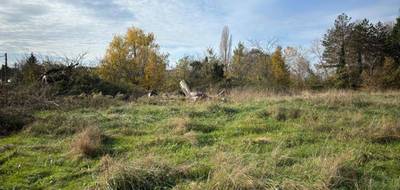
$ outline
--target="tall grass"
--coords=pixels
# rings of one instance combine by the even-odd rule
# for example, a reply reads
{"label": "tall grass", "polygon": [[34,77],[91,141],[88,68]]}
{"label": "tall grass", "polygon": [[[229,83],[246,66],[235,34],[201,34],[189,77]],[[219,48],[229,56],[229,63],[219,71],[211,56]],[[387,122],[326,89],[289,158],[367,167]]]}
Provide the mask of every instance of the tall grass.
{"label": "tall grass", "polygon": [[81,132],[75,136],[71,144],[71,149],[72,153],[78,156],[93,157],[97,155],[101,152],[102,148],[102,142],[104,138],[104,136],[102,132],[98,127],[91,126],[86,128]]}
{"label": "tall grass", "polygon": [[[92,108],[73,108],[66,110],[49,110],[36,112],[33,116],[34,121],[25,132],[11,135],[0,139],[0,189],[41,189],[45,188],[64,189],[80,189],[84,188],[105,189],[173,189],[177,190],[200,189],[382,189],[399,189],[400,185],[398,160],[400,153],[398,148],[399,144],[400,92],[357,92],[353,91],[303,92],[292,92],[287,94],[259,91],[236,91],[227,96],[226,101],[215,99],[193,103],[154,97],[148,100],[144,99],[126,104]],[[66,153],[73,153],[70,158]]]}
{"label": "tall grass", "polygon": [[[150,190],[155,189],[165,189],[172,188],[178,181],[180,176],[182,178],[182,173],[169,165],[169,164],[150,156],[143,159],[132,162],[116,161],[110,161],[109,158],[102,158],[103,165],[106,165],[98,181],[98,187],[102,189],[111,189],[109,190],[119,189],[123,190],[134,189]],[[103,163],[107,162],[107,164]]]}

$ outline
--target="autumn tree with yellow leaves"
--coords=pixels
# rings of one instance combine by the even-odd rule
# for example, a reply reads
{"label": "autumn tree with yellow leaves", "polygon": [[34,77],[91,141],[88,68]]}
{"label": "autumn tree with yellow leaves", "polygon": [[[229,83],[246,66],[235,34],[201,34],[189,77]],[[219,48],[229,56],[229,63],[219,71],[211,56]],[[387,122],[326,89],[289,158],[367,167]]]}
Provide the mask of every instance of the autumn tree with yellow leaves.
{"label": "autumn tree with yellow leaves", "polygon": [[271,68],[273,76],[277,85],[283,87],[288,87],[290,84],[290,73],[282,55],[282,49],[281,47],[277,47],[275,51],[272,55],[271,60]]}
{"label": "autumn tree with yellow leaves", "polygon": [[162,85],[166,70],[167,56],[159,52],[159,45],[155,43],[155,36],[151,33],[146,34],[143,30],[135,27],[130,27],[125,35],[116,35],[109,45],[105,55],[98,70],[100,77],[111,82],[131,86],[139,86],[146,89],[159,89]]}

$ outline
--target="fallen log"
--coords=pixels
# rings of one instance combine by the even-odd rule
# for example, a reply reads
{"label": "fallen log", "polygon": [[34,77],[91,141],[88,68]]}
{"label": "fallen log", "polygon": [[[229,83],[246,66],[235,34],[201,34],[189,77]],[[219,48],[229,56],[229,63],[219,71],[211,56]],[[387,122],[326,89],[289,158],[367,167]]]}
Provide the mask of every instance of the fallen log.
{"label": "fallen log", "polygon": [[181,89],[187,98],[191,99],[191,100],[195,101],[208,98],[208,97],[205,93],[197,91],[191,91],[189,87],[185,81],[183,79],[181,82],[180,80],[180,85]]}

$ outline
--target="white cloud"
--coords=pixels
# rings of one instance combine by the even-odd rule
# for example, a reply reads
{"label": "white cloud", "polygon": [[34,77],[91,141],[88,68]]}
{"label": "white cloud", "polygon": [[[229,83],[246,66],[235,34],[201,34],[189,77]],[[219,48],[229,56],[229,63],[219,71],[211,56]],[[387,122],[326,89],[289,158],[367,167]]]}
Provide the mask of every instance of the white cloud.
{"label": "white cloud", "polygon": [[[174,51],[175,48],[184,47],[188,47],[188,51],[201,47],[205,48],[209,46],[213,46],[216,41],[218,41],[219,33],[223,26],[220,25],[222,18],[216,15],[217,13],[213,10],[212,3],[203,5],[200,1],[179,1],[175,0],[169,1],[158,0],[148,1],[139,1],[117,0],[116,3],[127,7],[135,15],[135,19],[129,24],[142,28],[147,31],[151,31],[155,33],[158,42],[162,43],[163,50],[170,52]],[[180,50],[175,52],[179,52],[183,53],[186,51]]]}
{"label": "white cloud", "polygon": [[108,20],[95,18],[90,10],[84,7],[80,7],[60,1],[44,0],[28,0],[24,1],[9,1],[0,7],[0,51],[7,51],[16,54],[25,54],[32,51],[40,54],[53,56],[62,55],[75,55],[83,52],[88,51],[91,58],[101,56],[106,43],[112,36],[115,31],[109,30],[114,22]]}
{"label": "white cloud", "polygon": [[319,9],[313,9],[312,5],[304,11],[295,12],[288,8],[300,2],[287,0],[254,0],[244,1],[220,0],[97,0],[4,0],[0,9],[0,52],[7,51],[14,54],[25,54],[32,51],[47,55],[75,55],[85,51],[89,52],[89,59],[101,58],[114,34],[123,34],[129,26],[135,26],[143,29],[147,32],[154,32],[163,52],[170,52],[171,65],[180,57],[191,54],[202,55],[205,49],[209,47],[217,47],[222,27],[228,24],[233,35],[234,43],[250,39],[265,40],[275,37],[284,45],[292,44],[297,45],[304,44],[322,36],[328,27],[332,25],[334,19],[339,13],[346,12],[355,19],[366,17],[373,21],[382,20],[392,20],[396,15],[397,8],[392,8],[400,0],[384,0],[373,3],[358,3],[356,8],[349,6],[347,9],[323,6]]}

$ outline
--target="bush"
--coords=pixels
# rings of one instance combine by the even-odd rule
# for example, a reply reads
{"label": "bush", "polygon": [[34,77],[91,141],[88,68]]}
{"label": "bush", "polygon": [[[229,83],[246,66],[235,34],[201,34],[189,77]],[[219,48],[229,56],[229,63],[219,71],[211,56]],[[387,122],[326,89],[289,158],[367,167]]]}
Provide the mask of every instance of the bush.
{"label": "bush", "polygon": [[20,130],[28,123],[32,120],[32,118],[29,114],[23,113],[3,113],[1,110],[0,115],[0,136],[3,136],[8,135],[14,132],[16,132]]}
{"label": "bush", "polygon": [[125,94],[133,90],[126,86],[117,85],[100,79],[97,75],[92,72],[90,68],[81,67],[75,69],[72,75],[69,80],[64,80],[58,81],[51,85],[52,90],[54,94],[59,95],[79,95],[83,93],[89,94],[94,93],[98,93],[100,92],[105,95],[111,95],[113,96],[119,93],[123,93]]}
{"label": "bush", "polygon": [[54,105],[44,97],[39,92],[35,90],[35,84],[31,85],[27,85],[25,88],[20,87],[10,86],[2,86],[0,89],[0,136],[7,135],[20,130],[26,125],[33,121],[33,117],[32,114],[34,110],[50,109]]}

